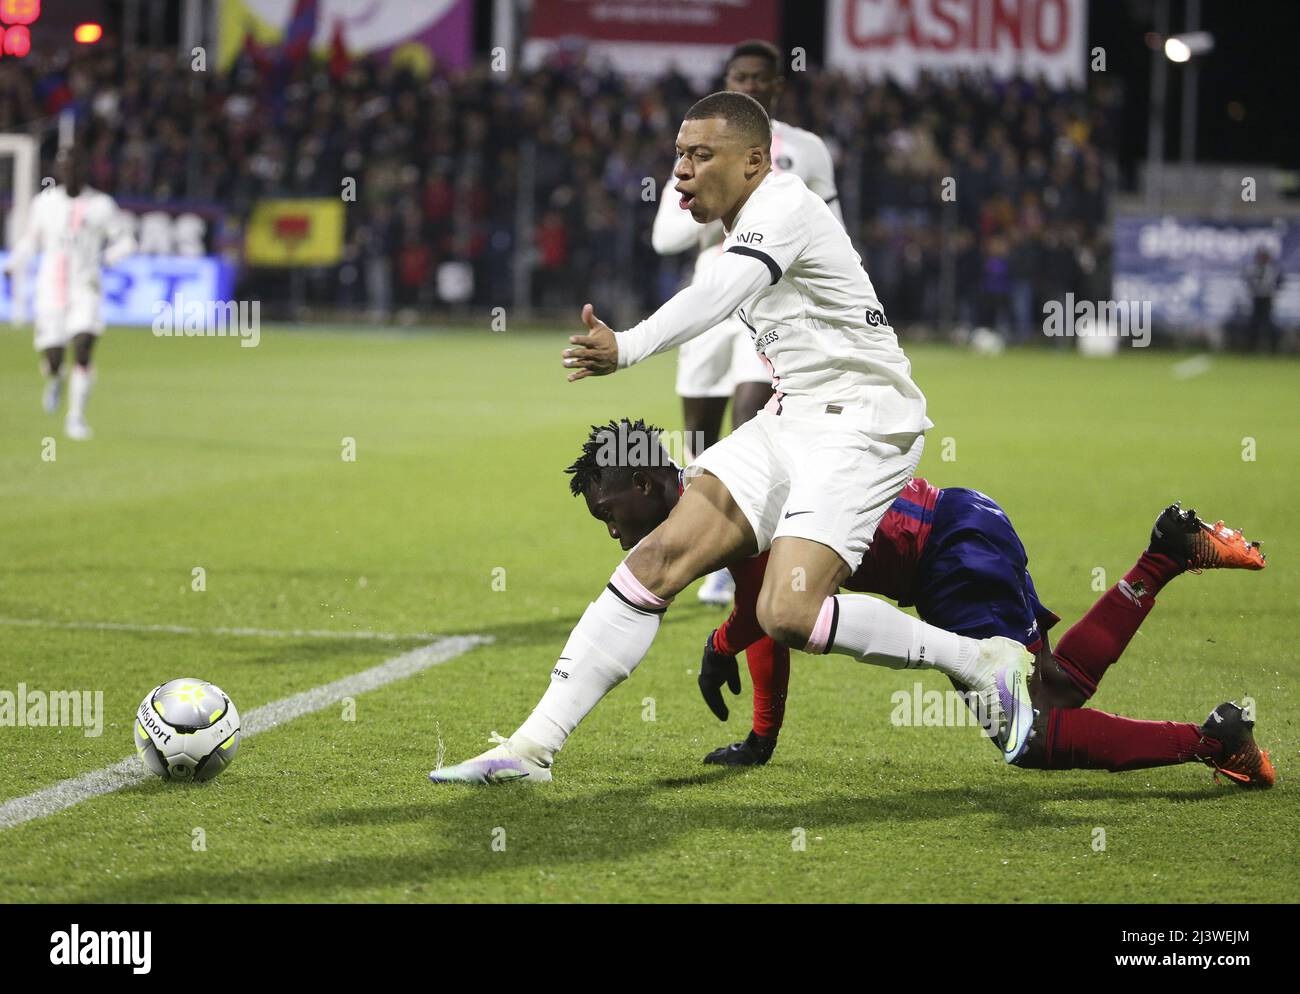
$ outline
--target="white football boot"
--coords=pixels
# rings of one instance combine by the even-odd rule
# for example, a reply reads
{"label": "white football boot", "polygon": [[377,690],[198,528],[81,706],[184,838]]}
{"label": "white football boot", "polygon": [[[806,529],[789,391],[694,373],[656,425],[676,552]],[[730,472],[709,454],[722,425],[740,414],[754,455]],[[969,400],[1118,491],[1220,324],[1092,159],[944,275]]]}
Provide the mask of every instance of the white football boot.
{"label": "white football boot", "polygon": [[493,732],[489,740],[498,743],[495,747],[473,758],[450,767],[441,767],[430,772],[428,776],[433,783],[495,784],[519,781],[532,782],[550,782],[552,778],[550,766],[541,764],[521,754],[508,739]]}
{"label": "white football boot", "polygon": [[698,592],[698,598],[701,602],[712,605],[724,607],[730,605],[733,599],[735,589],[734,580],[729,570],[723,568],[708,575]]}
{"label": "white football boot", "polygon": [[986,731],[1002,751],[1005,763],[1011,764],[1022,755],[1029,742],[1035,715],[1030,696],[1028,681],[1034,670],[1034,656],[1021,644],[1005,636],[980,639],[979,673],[966,695],[967,701]]}
{"label": "white football boot", "polygon": [[84,418],[76,417],[69,415],[65,420],[65,433],[70,439],[79,440],[89,440],[93,435],[93,431],[86,423]]}

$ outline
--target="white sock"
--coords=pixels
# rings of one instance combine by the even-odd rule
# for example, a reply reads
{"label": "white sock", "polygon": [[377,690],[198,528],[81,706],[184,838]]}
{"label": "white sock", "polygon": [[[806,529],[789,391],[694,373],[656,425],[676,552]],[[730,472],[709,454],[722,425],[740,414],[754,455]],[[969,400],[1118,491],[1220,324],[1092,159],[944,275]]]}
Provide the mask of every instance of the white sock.
{"label": "white sock", "polygon": [[547,766],[576,727],[605,695],[630,675],[648,651],[657,632],[666,602],[650,593],[634,577],[623,563],[598,599],[590,604],[575,628],[553,670],[550,685],[537,707],[510,738],[519,752]]}
{"label": "white sock", "polygon": [[965,685],[973,684],[978,670],[979,641],[943,630],[913,618],[892,605],[867,595],[840,594],[826,599],[805,651],[812,653],[831,652],[850,655],[861,661],[898,669],[928,668],[938,670]]}
{"label": "white sock", "polygon": [[95,377],[93,368],[74,365],[69,378],[69,395],[68,418],[72,420],[83,420],[86,402],[94,382]]}

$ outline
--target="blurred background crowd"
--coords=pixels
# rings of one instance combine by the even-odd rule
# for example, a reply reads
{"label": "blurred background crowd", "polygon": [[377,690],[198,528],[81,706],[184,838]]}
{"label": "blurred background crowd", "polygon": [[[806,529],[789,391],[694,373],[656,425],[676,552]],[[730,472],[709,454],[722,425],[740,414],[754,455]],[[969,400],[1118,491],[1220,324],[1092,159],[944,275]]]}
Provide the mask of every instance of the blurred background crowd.
{"label": "blurred background crowd", "polygon": [[[134,53],[108,48],[0,63],[0,130],[71,109],[89,155],[91,184],[129,203],[183,201],[209,210],[214,247],[238,254],[240,228],[258,199],[279,196],[339,196],[347,179],[355,180],[356,202],[347,215],[343,263],[305,274],[298,304],[362,310],[378,320],[448,305],[517,304],[520,285],[532,310],[568,310],[588,293],[612,312],[646,310],[674,292],[690,260],[656,257],[649,244],[655,193],[671,172],[673,142],[682,114],[702,93],[677,74],[640,82],[570,63],[504,76],[481,64],[470,71],[419,78],[407,69],[370,59],[344,61],[311,56],[289,64],[263,57],[250,45],[226,72],[195,72],[170,49]],[[1118,88],[1058,92],[1029,82],[968,78],[907,89],[828,73],[790,73],[778,117],[823,136],[834,156],[847,225],[894,320],[934,324],[944,318],[995,327],[1014,340],[1028,337],[1043,301],[1069,290],[1100,297],[1108,284],[1105,227],[1108,191],[1115,185],[1113,112]],[[276,274],[245,271],[243,290],[274,301]],[[945,227],[944,200],[955,203],[957,217]]]}
{"label": "blurred background crowd", "polygon": [[[0,131],[33,134],[41,140],[40,176],[50,176],[57,144],[71,135],[89,152],[90,183],[111,194],[155,237],[140,239],[145,252],[217,259],[228,265],[237,297],[258,300],[269,319],[335,318],[417,324],[505,307],[516,319],[565,320],[587,299],[619,326],[643,316],[690,278],[691,258],[656,256],[649,239],[658,195],[673,166],[673,141],[683,113],[699,96],[722,87],[722,56],[683,55],[689,46],[659,45],[670,57],[652,73],[631,71],[572,38],[565,16],[598,3],[439,4],[451,26],[418,24],[398,2],[377,3],[358,21],[334,0],[294,0],[291,10],[268,0],[187,0],[178,8],[156,0],[97,1],[124,32],[91,45],[35,44],[20,58],[0,57]],[[822,136],[833,155],[845,223],[893,323],[913,336],[993,333],[1002,344],[1043,340],[1044,303],[1066,299],[1153,301],[1157,327],[1202,340],[1276,349],[1285,343],[1278,322],[1300,327],[1300,213],[1283,130],[1261,128],[1261,83],[1230,37],[1180,70],[1160,45],[1178,7],[1193,25],[1193,5],[1172,0],[1129,0],[1111,5],[1059,0],[1077,15],[1065,77],[1019,71],[969,52],[984,68],[930,72],[925,39],[895,38],[894,50],[918,46],[889,73],[864,74],[880,55],[836,56],[837,17],[856,8],[834,0],[812,27],[797,20],[814,8],[746,0],[714,5],[723,19],[769,13],[773,31],[825,37],[823,65],[789,66],[776,117]],[[1182,101],[1179,162],[1169,163],[1162,129],[1174,126],[1174,92]],[[547,31],[545,11],[562,39],[540,57],[524,55]],[[297,251],[317,236],[331,243],[323,261]],[[435,36],[458,36],[458,57],[440,57]],[[1261,184],[1258,204],[1238,195],[1245,174]],[[0,169],[0,200],[12,205],[13,171]],[[1098,37],[1109,45],[1111,70],[1094,67]],[[258,42],[275,8],[279,43]],[[498,50],[495,33],[512,26],[517,36]],[[627,3],[653,24],[654,3]],[[1215,14],[1218,33],[1236,30],[1236,20]],[[337,233],[320,208],[337,207]],[[1031,32],[1015,35],[1029,55]],[[989,5],[969,0],[971,17]]]}

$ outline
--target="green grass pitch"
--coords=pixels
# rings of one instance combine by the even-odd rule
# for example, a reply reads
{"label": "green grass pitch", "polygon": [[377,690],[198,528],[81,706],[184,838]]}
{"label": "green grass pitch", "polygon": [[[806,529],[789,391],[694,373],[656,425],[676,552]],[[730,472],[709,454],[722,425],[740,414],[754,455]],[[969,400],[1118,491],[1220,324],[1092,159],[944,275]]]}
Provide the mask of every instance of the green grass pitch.
{"label": "green grass pitch", "polygon": [[[1176,579],[1094,700],[1097,707],[1139,717],[1200,721],[1221,700],[1255,698],[1261,744],[1272,751],[1280,781],[1271,793],[1218,787],[1200,764],[1123,774],[1009,770],[974,728],[892,726],[892,691],[946,688],[944,679],[795,654],[786,729],[771,766],[738,773],[703,767],[702,755],[747,731],[749,678],[726,726],[708,714],[694,683],[701,642],[724,615],[683,593],[641,668],[594,712],[558,759],[554,784],[530,789],[432,788],[425,776],[443,747],[448,763],[481,752],[492,729],[508,735],[540,696],[569,629],[620,559],[617,547],[569,494],[564,473],[591,422],[625,414],[680,428],[669,356],[608,379],[566,384],[557,358],[565,335],[465,330],[403,335],[269,327],[255,350],[228,339],[158,339],[143,331],[111,331],[102,344],[89,443],[69,442],[38,406],[40,384],[27,333],[0,333],[0,691],[102,689],[107,718],[99,738],[75,728],[0,727],[0,804],[132,755],[131,716],[143,693],[162,680],[192,674],[220,683],[243,711],[366,669],[423,641],[261,637],[58,627],[66,623],[491,635],[494,643],[355,699],[354,721],[334,706],[246,740],[233,767],[206,787],[173,787],[153,779],[0,832],[0,901],[1289,901],[1300,892],[1300,810],[1290,781],[1300,759],[1300,665],[1296,658],[1300,370],[1294,361],[1212,358],[1208,371],[1179,377],[1180,356],[1138,351],[1107,362],[1047,350],[984,357],[937,347],[909,348],[935,424],[920,471],[937,484],[980,487],[1005,505],[1026,543],[1040,596],[1070,624],[1095,600],[1097,569],[1113,584],[1141,551],[1155,513],[1175,497],[1262,540],[1271,562],[1264,574],[1213,573]],[[192,590],[194,568],[206,570],[206,590]],[[345,438],[355,439],[356,461],[342,459]]]}

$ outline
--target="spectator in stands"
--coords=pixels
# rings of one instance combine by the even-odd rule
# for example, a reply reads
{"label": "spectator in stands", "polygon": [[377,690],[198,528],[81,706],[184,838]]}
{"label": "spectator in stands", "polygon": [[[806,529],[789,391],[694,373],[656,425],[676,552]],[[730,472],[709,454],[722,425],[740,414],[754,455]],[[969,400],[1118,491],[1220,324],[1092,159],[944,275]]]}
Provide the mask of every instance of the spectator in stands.
{"label": "spectator in stands", "polygon": [[1251,311],[1246,327],[1245,345],[1246,351],[1253,352],[1258,350],[1262,342],[1266,351],[1276,354],[1280,344],[1280,330],[1273,320],[1273,310],[1274,300],[1282,284],[1282,272],[1267,248],[1261,246],[1256,251],[1253,262],[1249,265],[1244,275],[1245,284],[1251,303]]}
{"label": "spectator in stands", "polygon": [[[679,117],[700,94],[680,75],[638,82],[569,58],[565,63],[507,75],[479,66],[453,75],[436,67],[428,78],[362,57],[336,78],[323,57],[284,67],[262,50],[246,50],[226,69],[196,73],[171,50],[141,53],[128,60],[112,45],[0,61],[0,128],[25,128],[69,106],[91,152],[96,181],[115,195],[220,202],[241,221],[261,196],[337,196],[345,179],[354,179],[359,194],[346,211],[349,285],[377,320],[392,315],[396,295],[423,308],[443,262],[469,262],[474,272],[474,305],[512,301],[515,266],[534,264],[533,301],[571,311],[578,282],[614,299],[594,301],[601,310],[651,310],[681,279],[680,261],[656,258],[648,243],[653,200],[643,198],[642,179],[668,174]],[[1093,79],[1087,93],[1051,89],[1041,81],[922,77],[913,89],[830,72],[792,73],[779,111],[782,119],[824,135],[838,167],[846,217],[892,321],[907,334],[923,322],[987,319],[1002,335],[1022,341],[1037,323],[1043,302],[1080,288],[1085,257],[1103,229],[1114,168],[1118,89],[1106,79]],[[326,279],[318,291],[333,305],[339,290]],[[532,218],[530,231],[516,231],[520,218]],[[955,200],[941,192],[954,179]]]}

